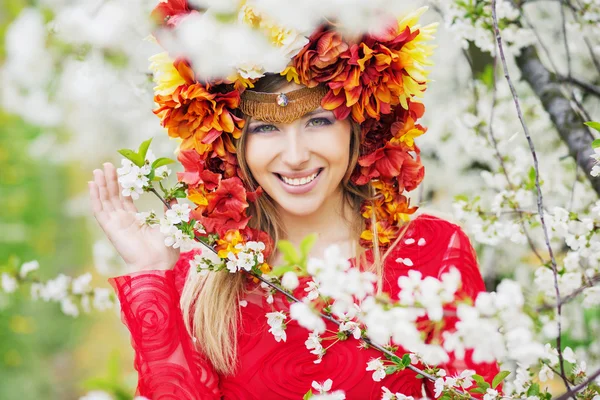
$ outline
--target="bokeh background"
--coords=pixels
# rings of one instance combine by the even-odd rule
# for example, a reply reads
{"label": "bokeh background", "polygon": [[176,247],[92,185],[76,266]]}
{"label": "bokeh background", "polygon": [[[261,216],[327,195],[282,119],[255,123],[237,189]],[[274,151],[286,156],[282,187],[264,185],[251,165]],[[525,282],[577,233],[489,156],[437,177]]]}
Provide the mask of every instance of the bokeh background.
{"label": "bokeh background", "polygon": [[[119,148],[136,148],[143,141],[153,136],[152,150],[159,156],[172,157],[178,141],[169,139],[152,112],[152,80],[147,58],[161,50],[147,38],[152,26],[146,17],[157,1],[141,0],[114,1],[0,0],[0,271],[15,271],[25,262],[37,260],[40,266],[34,278],[44,282],[61,274],[75,277],[91,273],[90,287],[108,288],[107,278],[122,273],[124,266],[91,217],[86,184],[92,177],[92,170],[107,160],[120,165]],[[425,182],[411,198],[425,210],[461,223],[472,237],[490,291],[505,276],[520,281],[534,302],[544,298],[545,284],[534,272],[540,264],[524,237],[523,225],[527,227],[537,247],[544,253],[543,237],[535,216],[537,211],[532,176],[532,158],[498,62],[494,70],[494,45],[489,16],[489,1],[456,2],[445,0],[413,3],[430,5],[424,21],[440,23],[430,85],[425,98],[427,134],[416,140],[422,150],[426,172]],[[121,324],[117,305],[104,311],[80,309],[77,318],[64,314],[59,303],[33,299],[28,285],[21,285],[13,294],[0,290],[0,399],[77,399],[99,389],[118,399],[132,399],[136,381],[128,333]],[[531,45],[539,49],[541,61],[548,69],[598,87],[600,53],[597,2],[581,2],[581,13],[567,13],[564,32],[559,2],[533,2],[524,8],[525,18],[504,2],[500,2],[509,64],[538,154],[547,210],[559,207],[600,221],[600,208],[596,205],[598,182],[589,176],[590,169],[579,168],[540,99],[521,78],[522,71],[512,58]],[[600,313],[595,303],[589,308],[576,301],[567,311],[564,345],[572,346],[591,368],[599,365],[600,347],[598,340]],[[583,120],[600,120],[599,96],[577,84],[563,82],[562,92],[583,130]],[[551,340],[556,331],[555,319],[550,313],[539,318],[536,333]],[[509,188],[490,136],[490,120],[513,187]],[[571,250],[558,233],[552,239],[561,265]],[[161,209],[154,199],[147,195],[137,202],[140,209]],[[584,254],[586,268],[598,268],[598,254]],[[522,221],[514,217],[516,210],[528,210]],[[586,161],[592,152],[587,141]],[[566,30],[568,46],[563,44]]]}

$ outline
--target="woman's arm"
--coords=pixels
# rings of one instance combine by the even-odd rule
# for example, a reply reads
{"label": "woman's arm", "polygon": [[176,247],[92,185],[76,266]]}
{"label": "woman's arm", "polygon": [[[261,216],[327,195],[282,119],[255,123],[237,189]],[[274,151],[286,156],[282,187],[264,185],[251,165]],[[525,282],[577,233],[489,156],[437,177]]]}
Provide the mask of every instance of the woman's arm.
{"label": "woman's arm", "polygon": [[179,304],[181,288],[189,267],[189,262],[194,252],[183,253],[172,270],[160,270],[140,271],[109,279],[119,298],[121,309],[122,321],[130,331],[132,344],[135,354],[134,365],[139,374],[137,394],[153,399],[221,399],[217,375],[208,361],[195,349],[194,344],[185,327]]}

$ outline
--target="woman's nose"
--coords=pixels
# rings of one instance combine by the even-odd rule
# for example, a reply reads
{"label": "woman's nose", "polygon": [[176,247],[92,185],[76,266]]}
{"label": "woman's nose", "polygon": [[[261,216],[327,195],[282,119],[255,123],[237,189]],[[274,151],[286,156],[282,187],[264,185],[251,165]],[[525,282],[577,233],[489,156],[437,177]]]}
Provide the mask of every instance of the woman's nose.
{"label": "woman's nose", "polygon": [[300,130],[295,130],[295,129],[286,133],[286,141],[282,153],[282,161],[287,164],[291,168],[298,168],[310,160],[310,150],[309,143],[306,143],[306,139]]}

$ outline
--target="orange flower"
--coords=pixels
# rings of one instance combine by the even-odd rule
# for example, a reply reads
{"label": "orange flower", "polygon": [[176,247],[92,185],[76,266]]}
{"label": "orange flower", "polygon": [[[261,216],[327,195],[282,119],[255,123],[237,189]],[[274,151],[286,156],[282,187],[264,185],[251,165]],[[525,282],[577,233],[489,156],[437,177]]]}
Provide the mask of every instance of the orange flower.
{"label": "orange flower", "polygon": [[[380,247],[384,248],[389,246],[397,237],[400,229],[398,226],[391,224],[387,221],[377,221],[376,226],[376,230],[379,242]],[[362,233],[360,239],[360,246],[367,248],[373,247],[373,242],[374,236],[371,224],[367,224],[367,228]]]}
{"label": "orange flower", "polygon": [[414,145],[414,138],[415,138],[424,134],[426,130],[420,125],[415,123],[414,119],[409,116],[405,122],[398,121],[393,124],[391,128],[391,131],[394,137],[391,141],[394,143],[404,143],[408,146],[412,148]]}
{"label": "orange flower", "polygon": [[403,195],[399,195],[395,201],[389,202],[385,204],[385,209],[390,218],[390,221],[397,224],[403,222],[408,222],[410,219],[410,215],[414,214],[417,211],[418,207],[410,207],[410,199]]}
{"label": "orange flower", "polygon": [[[211,85],[198,83],[181,85],[171,95],[163,95],[157,94],[153,100],[160,106],[153,112],[161,118],[161,124],[168,129],[169,136],[188,140],[192,138],[197,143],[204,145],[211,144],[221,136],[224,132],[229,133],[236,139],[240,137],[244,122],[241,118],[236,117],[231,111],[239,106],[240,98],[240,93],[236,90],[224,93],[213,93]],[[202,152],[207,152],[209,147],[201,148]]]}
{"label": "orange flower", "polygon": [[341,58],[348,48],[348,44],[343,41],[341,35],[337,32],[323,27],[315,32],[309,39],[311,41],[294,57],[293,64],[302,83],[309,87],[315,87],[320,83],[329,81],[336,77],[344,68],[344,63]]}
{"label": "orange flower", "polygon": [[217,245],[214,247],[217,251],[220,258],[226,258],[230,252],[236,254],[240,251],[235,248],[236,244],[243,243],[243,238],[241,234],[238,230],[229,230],[217,241]]}

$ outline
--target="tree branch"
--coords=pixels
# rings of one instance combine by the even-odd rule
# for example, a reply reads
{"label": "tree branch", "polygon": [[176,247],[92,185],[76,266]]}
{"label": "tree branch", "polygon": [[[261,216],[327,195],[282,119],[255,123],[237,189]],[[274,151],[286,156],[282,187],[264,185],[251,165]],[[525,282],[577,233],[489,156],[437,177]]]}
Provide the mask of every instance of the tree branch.
{"label": "tree branch", "polygon": [[587,178],[598,195],[600,195],[600,177],[591,177],[590,172],[596,163],[590,156],[594,153],[591,144],[594,138],[577,113],[571,106],[569,99],[565,96],[561,90],[559,78],[548,70],[542,63],[534,45],[522,49],[521,55],[516,57],[516,61],[523,77],[528,83],[548,113],[561,138],[569,148],[569,153],[576,161],[579,167],[584,171]]}

